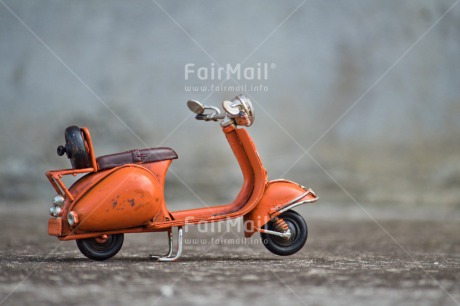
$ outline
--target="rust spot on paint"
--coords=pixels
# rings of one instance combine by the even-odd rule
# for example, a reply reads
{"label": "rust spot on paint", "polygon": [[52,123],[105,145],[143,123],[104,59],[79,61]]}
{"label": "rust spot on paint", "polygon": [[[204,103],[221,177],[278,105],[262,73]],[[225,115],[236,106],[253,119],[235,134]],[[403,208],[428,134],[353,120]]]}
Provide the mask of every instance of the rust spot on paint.
{"label": "rust spot on paint", "polygon": [[116,207],[118,204],[118,200],[120,197],[120,195],[117,195],[116,198],[112,199],[112,207],[115,208],[116,208]]}
{"label": "rust spot on paint", "polygon": [[133,199],[128,199],[128,203],[129,202],[131,207],[134,207],[135,205],[135,200]]}

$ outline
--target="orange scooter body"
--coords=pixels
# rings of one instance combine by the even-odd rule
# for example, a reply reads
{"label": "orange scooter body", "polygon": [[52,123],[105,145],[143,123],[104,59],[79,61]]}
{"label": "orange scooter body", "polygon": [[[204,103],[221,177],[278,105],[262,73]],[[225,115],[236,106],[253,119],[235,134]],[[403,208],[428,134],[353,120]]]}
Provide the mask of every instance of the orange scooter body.
{"label": "orange scooter body", "polygon": [[[173,159],[178,157],[170,148],[161,148],[129,151],[100,157],[96,159],[90,134],[87,128],[69,127],[77,134],[81,133],[80,146],[67,146],[71,141],[66,137],[66,148],[59,146],[58,155],[68,154],[69,159],[80,155],[85,150],[84,158],[80,160],[71,159],[73,169],[55,170],[45,173],[58,195],[57,205],[54,200],[50,212],[52,216],[48,223],[48,234],[63,240],[84,240],[88,238],[98,239],[104,243],[109,236],[117,234],[166,231],[170,233],[173,227],[181,228],[185,225],[221,221],[243,217],[246,224],[251,223],[251,227],[245,226],[245,236],[250,238],[255,232],[289,238],[291,234],[288,229],[288,224],[278,217],[292,208],[301,204],[315,202],[318,198],[312,190],[290,181],[284,180],[267,181],[267,172],[263,166],[254,143],[246,130],[237,128],[240,122],[252,124],[249,114],[253,116],[252,112],[246,108],[230,121],[226,116],[227,123],[222,125],[222,129],[239,164],[244,180],[240,191],[233,202],[228,204],[171,212],[167,209],[164,196],[164,187],[167,171]],[[85,174],[68,189],[62,181],[63,175]],[[277,225],[279,233],[268,227],[264,227],[270,222]],[[236,107],[234,103],[228,102],[226,107]],[[207,118],[200,113],[196,118]],[[130,157],[132,153],[132,160],[126,161],[126,156]],[[291,223],[297,218],[291,215]],[[157,153],[162,156],[148,157]],[[211,120],[216,118],[208,115]]]}
{"label": "orange scooter body", "polygon": [[[127,164],[107,170],[100,171],[95,158],[93,159],[94,167],[86,169],[48,171],[47,176],[58,193],[68,195],[64,203],[62,216],[67,216],[71,210],[78,216],[78,223],[73,228],[63,217],[49,218],[48,234],[67,240],[95,237],[105,234],[162,231],[168,230],[172,227],[209,222],[214,222],[244,216],[244,221],[252,222],[254,226],[246,227],[245,236],[250,237],[274,217],[278,216],[284,207],[317,201],[317,197],[311,190],[293,182],[283,180],[267,181],[266,173],[253,142],[245,129],[237,129],[233,126],[228,126],[223,129],[242,170],[244,181],[240,192],[234,201],[229,204],[172,212],[168,212],[164,198],[164,182],[171,160],[167,160],[143,164]],[[60,179],[63,175],[80,173],[90,172],[67,189]],[[82,128],[89,145],[90,156],[95,156],[88,129]]]}
{"label": "orange scooter body", "polygon": [[[142,166],[132,165],[126,165],[118,168],[94,182],[92,186],[79,195],[74,204],[69,209],[75,212],[82,221],[78,227],[79,231],[85,232],[123,229],[146,225],[149,220],[155,220],[162,214],[164,206],[163,195],[163,187],[155,176],[148,170]],[[85,184],[84,180],[79,184]]]}

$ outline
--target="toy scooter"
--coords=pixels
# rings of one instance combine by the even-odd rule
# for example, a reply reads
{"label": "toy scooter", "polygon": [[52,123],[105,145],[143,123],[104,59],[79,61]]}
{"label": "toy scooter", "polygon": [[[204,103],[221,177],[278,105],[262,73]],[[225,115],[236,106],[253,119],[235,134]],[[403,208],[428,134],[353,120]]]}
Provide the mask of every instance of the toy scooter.
{"label": "toy scooter", "polygon": [[[197,120],[212,121],[219,121],[223,131],[240,166],[244,179],[240,192],[231,204],[170,212],[167,208],[164,196],[164,186],[167,170],[173,159],[178,159],[176,152],[170,148],[162,147],[136,150],[96,157],[88,128],[70,126],[65,131],[65,145],[57,147],[58,155],[68,155],[73,169],[47,171],[46,175],[57,193],[50,208],[51,217],[48,222],[48,233],[62,241],[75,240],[82,254],[91,259],[102,261],[116,255],[123,245],[124,233],[167,232],[169,240],[169,252],[162,256],[151,256],[159,261],[176,261],[182,254],[182,227],[186,225],[223,221],[243,217],[245,226],[244,231],[245,237],[250,237],[256,232],[260,232],[264,246],[274,254],[283,256],[295,254],[304,246],[308,235],[307,224],[300,214],[291,209],[299,205],[315,202],[318,198],[312,190],[290,181],[281,179],[267,182],[267,173],[260,159],[255,146],[247,131],[239,126],[251,126],[254,121],[254,111],[250,100],[241,95],[230,101],[224,101],[222,105],[225,112],[222,115],[218,107],[206,106],[196,101],[187,101],[188,108],[195,113]],[[67,189],[61,178],[65,175],[75,175],[87,173]],[[173,237],[172,230],[174,226],[178,228],[177,252],[173,256]]]}

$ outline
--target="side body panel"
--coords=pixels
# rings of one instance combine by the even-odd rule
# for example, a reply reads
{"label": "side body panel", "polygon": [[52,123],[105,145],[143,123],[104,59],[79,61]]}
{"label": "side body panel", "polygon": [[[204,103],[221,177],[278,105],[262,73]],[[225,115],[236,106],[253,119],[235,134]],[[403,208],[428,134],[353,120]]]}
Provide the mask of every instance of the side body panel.
{"label": "side body panel", "polygon": [[72,210],[77,213],[79,220],[77,227],[78,231],[82,231],[86,232],[90,231],[111,230],[127,228],[139,226],[146,224],[148,220],[153,218],[159,213],[161,192],[161,187],[159,182],[149,171],[142,167],[136,166],[128,166],[120,168],[104,178],[95,185],[82,197],[78,201],[74,206]]}
{"label": "side body panel", "polygon": [[[120,230],[136,227],[146,227],[155,222],[169,221],[171,217],[165,206],[164,193],[164,184],[165,176],[171,160],[139,165],[129,164],[112,169],[86,175],[73,184],[69,189],[75,200],[66,199],[63,207],[64,211],[63,216],[55,219],[50,217],[48,229],[49,234],[63,238],[70,239],[75,235],[93,232]],[[75,227],[70,227],[66,217],[69,211],[75,211],[79,218],[79,224]]]}

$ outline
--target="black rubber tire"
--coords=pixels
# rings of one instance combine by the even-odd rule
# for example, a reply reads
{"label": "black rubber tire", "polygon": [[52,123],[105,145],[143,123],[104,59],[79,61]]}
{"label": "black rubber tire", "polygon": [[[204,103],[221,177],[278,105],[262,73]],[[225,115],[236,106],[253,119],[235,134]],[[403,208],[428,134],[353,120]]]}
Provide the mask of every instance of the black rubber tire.
{"label": "black rubber tire", "polygon": [[91,167],[89,159],[89,155],[86,148],[85,141],[83,134],[78,126],[71,126],[66,128],[65,133],[65,140],[66,142],[65,147],[67,156],[70,160],[73,169],[82,169]]}
{"label": "black rubber tire", "polygon": [[[268,234],[262,233],[261,234],[262,241],[265,247],[271,252],[277,255],[282,256],[288,256],[297,253],[305,244],[307,240],[308,236],[308,230],[307,225],[303,217],[295,211],[290,210],[285,212],[278,217],[283,219],[287,224],[290,230],[292,235],[290,239],[288,239]],[[269,230],[276,231],[272,221],[270,221],[262,228]]]}
{"label": "black rubber tire", "polygon": [[92,238],[80,239],[76,240],[77,245],[82,254],[90,259],[98,261],[103,261],[108,259],[116,255],[120,250],[123,244],[124,238],[124,234],[116,234],[112,235],[108,235],[107,240],[103,243],[97,242],[96,238]]}

